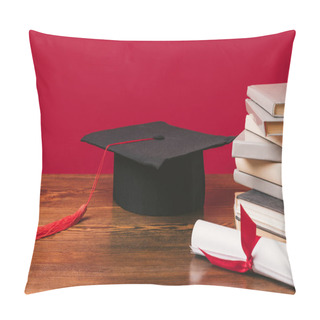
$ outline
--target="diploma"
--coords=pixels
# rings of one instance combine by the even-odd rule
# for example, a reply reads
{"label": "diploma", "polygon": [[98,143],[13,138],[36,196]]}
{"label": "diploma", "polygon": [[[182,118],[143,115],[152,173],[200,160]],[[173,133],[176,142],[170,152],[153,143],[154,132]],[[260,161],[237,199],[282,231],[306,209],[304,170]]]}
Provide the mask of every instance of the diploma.
{"label": "diploma", "polygon": [[[194,254],[202,255],[206,254],[216,258],[231,261],[243,261],[244,263],[247,261],[247,257],[243,250],[241,243],[241,231],[201,220],[198,220],[194,226],[191,239],[191,249]],[[252,265],[250,269],[256,273],[282,282],[287,284],[293,286],[293,282],[290,265],[288,257],[285,243],[271,239],[260,237],[252,250]]]}

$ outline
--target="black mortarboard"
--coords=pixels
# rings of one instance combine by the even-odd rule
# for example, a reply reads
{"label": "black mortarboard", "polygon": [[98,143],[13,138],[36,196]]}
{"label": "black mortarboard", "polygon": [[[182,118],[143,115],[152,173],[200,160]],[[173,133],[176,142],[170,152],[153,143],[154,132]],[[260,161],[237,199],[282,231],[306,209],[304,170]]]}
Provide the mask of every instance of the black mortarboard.
{"label": "black mortarboard", "polygon": [[201,133],[169,125],[164,122],[155,122],[140,125],[136,125],[90,133],[80,140],[104,149],[111,144],[127,141],[152,138],[152,140],[110,146],[108,150],[114,152],[114,169],[113,196],[116,203],[126,210],[145,215],[174,215],[201,209],[204,203],[205,185],[203,158],[203,150],[222,146],[231,142],[235,138],[231,136],[228,137]]}

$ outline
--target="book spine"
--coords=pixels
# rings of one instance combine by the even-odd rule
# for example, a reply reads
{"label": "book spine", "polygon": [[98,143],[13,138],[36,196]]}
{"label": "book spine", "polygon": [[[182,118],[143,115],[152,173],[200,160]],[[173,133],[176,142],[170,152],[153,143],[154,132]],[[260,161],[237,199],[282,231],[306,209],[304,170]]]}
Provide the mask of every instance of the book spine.
{"label": "book spine", "polygon": [[[258,221],[255,221],[257,228],[256,232],[258,236],[262,237],[266,237],[272,239],[283,242],[286,242],[285,231],[283,230],[281,234],[272,230],[269,228],[261,226]],[[235,228],[240,231],[241,225],[241,215],[239,209],[239,205],[240,205],[238,197],[240,195],[245,193],[243,192],[235,192],[234,203],[233,209],[234,211],[234,216]],[[251,214],[250,210],[246,209],[247,214],[251,217],[252,220],[254,220]]]}
{"label": "book spine", "polygon": [[265,123],[264,122],[255,111],[254,111],[249,102],[249,99],[246,99],[245,104],[246,102],[246,111],[253,116],[253,119],[256,125],[258,126],[262,133],[265,138],[267,136],[266,131]]}
{"label": "book spine", "polygon": [[233,175],[234,181],[249,188],[254,189],[272,196],[277,198],[283,200],[282,189],[282,187],[276,184],[267,181],[242,172],[236,169],[235,168]]}
{"label": "book spine", "polygon": [[[256,223],[257,228],[256,232],[257,236],[264,237],[278,241],[286,243],[286,237],[273,232],[267,229],[263,228],[257,224]],[[239,218],[237,217],[235,217],[235,228],[240,231],[241,226],[241,222]]]}
{"label": "book spine", "polygon": [[247,96],[249,97],[261,107],[266,111],[273,116],[277,116],[275,114],[275,105],[272,100],[268,99],[268,97],[267,97],[257,90],[252,86],[248,86],[247,91]]}
{"label": "book spine", "polygon": [[265,160],[277,162],[282,162],[282,148],[275,144],[265,139],[266,143],[262,143],[250,141],[251,142],[240,140],[236,138],[233,142],[232,147],[232,157],[245,158],[252,159]]}
{"label": "book spine", "polygon": [[258,126],[254,120],[252,115],[248,114],[246,117],[245,124],[245,129],[250,131],[271,142],[281,147],[282,147],[282,136],[264,136],[263,133]]}
{"label": "book spine", "polygon": [[268,181],[281,186],[282,185],[281,172],[281,163],[277,163],[263,160],[250,159],[240,158],[235,159],[237,170],[241,171],[254,176]]}
{"label": "book spine", "polygon": [[285,235],[284,215],[278,214],[278,216],[272,215],[267,213],[267,210],[265,213],[263,209],[258,207],[254,210],[250,208],[250,204],[245,203],[241,201],[239,201],[239,203],[236,209],[236,216],[241,217],[240,210],[240,203],[244,209],[254,222],[267,229],[277,233],[277,234],[281,235]]}
{"label": "book spine", "polygon": [[267,212],[271,213],[272,211],[277,212],[276,216],[278,216],[278,214],[284,214],[284,207],[283,200],[276,198],[259,191],[253,189],[248,191],[239,193],[239,191],[236,196],[237,196],[236,200],[239,201],[243,202],[244,201],[252,204],[257,206],[266,208]]}

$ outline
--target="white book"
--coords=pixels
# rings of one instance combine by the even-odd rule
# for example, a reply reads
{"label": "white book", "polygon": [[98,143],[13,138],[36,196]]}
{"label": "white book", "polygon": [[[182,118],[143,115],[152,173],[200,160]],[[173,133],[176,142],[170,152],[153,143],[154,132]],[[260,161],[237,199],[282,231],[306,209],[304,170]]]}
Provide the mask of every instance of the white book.
{"label": "white book", "polygon": [[265,236],[265,233],[259,231],[264,231],[268,233],[268,237],[270,237],[270,234],[277,237],[276,240],[281,241],[285,241],[285,232],[284,209],[283,200],[278,199],[253,189],[246,192],[239,192],[235,193],[234,211],[235,217],[235,222],[237,227],[237,222],[241,220],[241,205],[252,220],[253,220],[257,227],[257,234]]}
{"label": "white book", "polygon": [[274,117],[283,117],[284,113],[287,84],[285,83],[277,83],[273,84],[264,84],[254,85],[248,86],[247,91],[247,96],[258,104]]}
{"label": "white book", "polygon": [[[286,242],[286,240],[285,236],[282,236],[269,230],[265,230],[260,226],[257,223],[257,236],[270,238],[278,241],[285,242]],[[235,226],[237,230],[239,230],[241,229],[241,225],[240,220],[237,215],[236,217],[235,215]]]}
{"label": "white book", "polygon": [[269,141],[274,143],[282,147],[282,136],[269,136],[265,137],[263,132],[255,122],[254,119],[253,115],[249,114],[247,116],[246,114],[245,125],[245,129],[254,133],[257,135],[258,135]]}
{"label": "white book", "polygon": [[[191,249],[194,254],[203,255],[200,249],[211,255],[221,259],[246,261],[246,257],[241,245],[241,235],[238,230],[219,225],[201,220],[197,220],[192,231],[191,242]],[[261,237],[254,248],[252,253],[253,259],[253,272],[282,282],[287,284],[293,286],[293,282],[290,265],[287,253],[286,244],[272,239]]]}
{"label": "white book", "polygon": [[245,99],[246,109],[248,113],[253,115],[254,119],[254,120],[260,129],[263,133],[263,136],[281,136],[283,133],[283,118],[276,118],[271,115],[267,112],[251,99]]}
{"label": "white book", "polygon": [[[251,210],[247,208],[246,203],[243,204],[241,203],[242,206],[247,213],[256,225],[265,230],[271,231],[273,233],[279,236],[284,237],[285,237],[285,226],[284,215],[280,215],[280,214],[276,217],[267,214],[258,210]],[[235,203],[234,208],[234,210],[235,218],[240,221],[241,219],[241,215],[240,204]]]}
{"label": "white book", "polygon": [[236,169],[235,168],[233,175],[234,181],[249,188],[254,189],[272,196],[282,200],[283,198],[282,190],[282,186],[275,184],[265,180],[246,173],[240,171]]}
{"label": "white book", "polygon": [[253,159],[266,160],[277,162],[281,162],[282,158],[282,149],[279,145],[275,144],[264,138],[248,130],[244,130],[235,139],[232,144],[232,157],[245,158]]}
{"label": "white book", "polygon": [[263,160],[250,159],[242,158],[235,158],[236,167],[240,171],[268,181],[281,186],[282,184],[282,176],[281,171],[282,167],[282,163]]}
{"label": "white book", "polygon": [[[250,217],[257,226],[263,230],[267,230],[280,237],[285,237],[285,229],[284,231],[281,227],[277,227],[270,223],[264,222],[266,221],[261,221],[257,218],[255,217],[251,217],[251,214]],[[235,214],[235,218],[240,221],[241,220],[241,216],[240,212],[236,212]]]}

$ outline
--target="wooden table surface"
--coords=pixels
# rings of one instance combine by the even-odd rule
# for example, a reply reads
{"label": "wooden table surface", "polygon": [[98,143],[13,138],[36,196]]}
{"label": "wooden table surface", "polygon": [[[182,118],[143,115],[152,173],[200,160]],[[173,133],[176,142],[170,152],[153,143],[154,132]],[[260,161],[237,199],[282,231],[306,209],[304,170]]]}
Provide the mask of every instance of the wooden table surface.
{"label": "wooden table surface", "polygon": [[[173,217],[162,217],[144,216],[125,211],[114,202],[112,196],[112,175],[102,175],[84,218],[76,225],[60,233],[36,241],[27,284],[25,290],[28,294],[47,290],[80,285],[109,284],[151,284],[174,285],[203,284],[236,287],[293,294],[294,288],[281,283],[252,273],[240,274],[213,266],[205,258],[191,254],[189,248],[193,225],[198,218],[234,228],[233,210],[234,196],[235,191],[246,191],[248,189],[234,182],[231,174],[226,175],[206,175],[206,197],[204,209],[200,211]],[[58,175],[42,175],[39,226],[51,222],[73,213],[86,202],[94,179],[94,175]]]}

